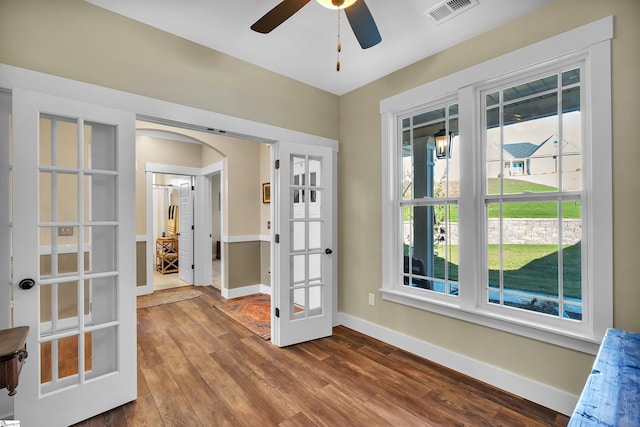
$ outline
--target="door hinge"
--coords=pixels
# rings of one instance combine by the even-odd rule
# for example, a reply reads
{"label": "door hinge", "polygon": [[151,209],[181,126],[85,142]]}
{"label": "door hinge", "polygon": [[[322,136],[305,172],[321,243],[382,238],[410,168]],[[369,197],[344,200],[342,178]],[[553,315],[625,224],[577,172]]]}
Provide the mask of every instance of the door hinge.
{"label": "door hinge", "polygon": [[191,188],[192,191],[195,191],[195,186],[192,185]]}
{"label": "door hinge", "polygon": [[194,268],[194,264],[192,264],[191,267],[192,271]]}
{"label": "door hinge", "polygon": [[279,160],[275,160],[275,168],[276,170],[280,168],[280,160],[278,159]]}
{"label": "door hinge", "polygon": [[275,308],[275,317],[278,318],[280,317],[280,312],[279,308]]}
{"label": "door hinge", "polygon": [[275,243],[280,243],[280,236],[279,234],[275,234]]}
{"label": "door hinge", "polygon": [[191,227],[192,230],[195,230],[195,226],[193,224]]}

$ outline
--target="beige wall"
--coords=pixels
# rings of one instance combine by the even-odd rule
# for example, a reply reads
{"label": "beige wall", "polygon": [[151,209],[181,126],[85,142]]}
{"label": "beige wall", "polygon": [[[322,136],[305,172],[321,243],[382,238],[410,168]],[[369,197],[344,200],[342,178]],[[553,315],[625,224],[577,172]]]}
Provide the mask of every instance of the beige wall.
{"label": "beige wall", "polygon": [[338,97],[296,81],[121,16],[80,0],[1,0],[0,5],[0,63],[12,65],[191,106],[335,139],[338,139]]}
{"label": "beige wall", "polygon": [[136,242],[136,286],[143,286],[147,284],[146,273],[146,258],[147,242]]}
{"label": "beige wall", "polygon": [[[381,223],[380,117],[378,112],[380,100],[543,39],[609,15],[615,15],[615,36],[612,46],[613,55],[614,279],[615,326],[640,332],[640,287],[636,285],[640,272],[640,265],[637,261],[640,228],[637,223],[639,169],[635,164],[640,155],[635,118],[640,116],[637,78],[640,62],[637,43],[640,38],[640,3],[636,0],[559,0],[528,15],[403,69],[340,98],[108,12],[78,0],[4,0],[0,5],[0,62],[292,129],[340,140],[339,167],[339,310],[545,384],[578,394],[594,360],[592,356],[396,304],[381,301],[374,307],[367,305],[367,294],[380,289]],[[229,225],[229,234],[243,232]],[[256,220],[254,234],[260,233],[260,223]]]}
{"label": "beige wall", "polygon": [[[137,136],[136,141],[136,157],[137,167],[136,176],[137,234],[146,234],[146,208],[145,163],[155,163],[199,168],[223,161],[224,191],[224,224],[223,237],[252,236],[267,234],[266,223],[269,219],[269,205],[263,205],[261,197],[261,183],[268,181],[269,169],[269,147],[265,144],[247,140],[139,122],[138,128],[163,130],[181,134],[202,142],[202,145],[148,136]],[[227,274],[221,286],[228,288],[235,288],[262,283],[268,285],[270,281],[262,282],[263,277],[268,279],[269,247],[256,240],[251,242],[226,244]],[[235,271],[236,267],[247,271]],[[212,204],[217,207],[217,200]]]}
{"label": "beige wall", "polygon": [[593,357],[585,354],[393,303],[381,301],[374,307],[367,305],[367,293],[376,293],[381,286],[381,234],[381,209],[380,100],[503,54],[609,15],[615,15],[615,36],[612,46],[613,72],[614,266],[615,326],[640,332],[640,287],[636,285],[640,272],[640,265],[637,261],[640,236],[637,215],[640,205],[637,197],[640,178],[640,170],[635,164],[640,155],[635,118],[640,115],[640,109],[637,76],[640,69],[640,2],[636,0],[558,0],[548,6],[408,67],[341,97],[340,101],[339,224],[340,235],[339,310],[444,348],[578,395],[591,368]]}
{"label": "beige wall", "polygon": [[226,256],[224,260],[226,264],[228,275],[228,288],[231,289],[254,285],[261,283],[261,246],[259,241],[225,243],[225,250]]}

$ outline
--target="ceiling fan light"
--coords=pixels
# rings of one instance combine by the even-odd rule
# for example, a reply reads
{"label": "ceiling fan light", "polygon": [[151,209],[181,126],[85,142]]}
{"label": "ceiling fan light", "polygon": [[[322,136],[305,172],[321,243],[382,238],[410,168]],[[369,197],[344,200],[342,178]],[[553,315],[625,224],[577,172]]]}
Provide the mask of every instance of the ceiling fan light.
{"label": "ceiling fan light", "polygon": [[317,0],[318,3],[325,7],[331,9],[335,9],[333,10],[340,8],[340,9],[344,9],[350,6],[356,2],[358,0],[344,0],[343,4],[339,6],[337,6],[333,4],[333,0]]}

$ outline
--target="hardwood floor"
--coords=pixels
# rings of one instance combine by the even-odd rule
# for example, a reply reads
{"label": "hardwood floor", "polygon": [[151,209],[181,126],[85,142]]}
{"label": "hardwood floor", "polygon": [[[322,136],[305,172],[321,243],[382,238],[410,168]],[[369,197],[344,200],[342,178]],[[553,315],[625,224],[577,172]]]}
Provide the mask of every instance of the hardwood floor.
{"label": "hardwood floor", "polygon": [[336,327],[332,337],[281,349],[259,338],[211,306],[222,299],[218,290],[207,286],[202,296],[190,300],[138,310],[138,400],[78,424],[84,426],[342,426],[565,426],[569,420],[565,416],[482,383],[344,327]]}

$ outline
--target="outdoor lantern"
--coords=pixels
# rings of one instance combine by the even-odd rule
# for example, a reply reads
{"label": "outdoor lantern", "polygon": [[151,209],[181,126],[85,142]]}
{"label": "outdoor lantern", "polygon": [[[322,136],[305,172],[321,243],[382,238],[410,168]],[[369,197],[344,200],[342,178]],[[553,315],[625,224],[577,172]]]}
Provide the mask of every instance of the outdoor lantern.
{"label": "outdoor lantern", "polygon": [[445,129],[440,129],[437,133],[433,135],[435,139],[435,154],[438,159],[449,158],[451,157],[451,147],[452,141],[451,136],[451,132],[447,133]]}

